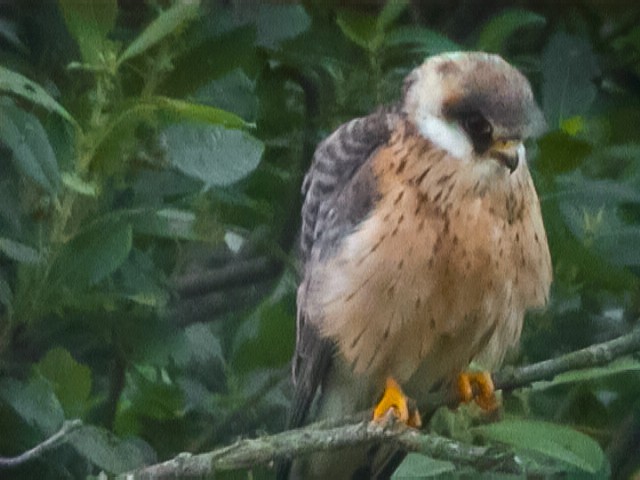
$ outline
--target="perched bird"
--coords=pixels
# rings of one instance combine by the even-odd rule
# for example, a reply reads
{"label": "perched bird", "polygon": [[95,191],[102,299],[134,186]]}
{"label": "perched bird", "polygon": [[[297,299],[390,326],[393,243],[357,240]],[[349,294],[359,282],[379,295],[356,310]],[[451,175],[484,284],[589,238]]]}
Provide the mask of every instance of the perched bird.
{"label": "perched bird", "polygon": [[[524,140],[540,133],[545,124],[526,77],[500,57],[480,52],[458,52],[431,57],[408,75],[400,103],[344,124],[319,145],[303,185],[304,203],[302,213],[301,254],[303,273],[297,296],[297,340],[293,366],[295,389],[289,427],[297,427],[312,419],[338,418],[374,406],[384,389],[398,384],[410,397],[419,398],[437,387],[453,384],[473,359],[490,369],[500,365],[507,351],[518,343],[526,309],[546,304],[553,272],[539,202],[527,165]],[[372,478],[375,474],[368,447],[355,447],[340,452],[318,453],[293,462],[290,478]],[[491,403],[491,390],[482,399],[487,408]]]}

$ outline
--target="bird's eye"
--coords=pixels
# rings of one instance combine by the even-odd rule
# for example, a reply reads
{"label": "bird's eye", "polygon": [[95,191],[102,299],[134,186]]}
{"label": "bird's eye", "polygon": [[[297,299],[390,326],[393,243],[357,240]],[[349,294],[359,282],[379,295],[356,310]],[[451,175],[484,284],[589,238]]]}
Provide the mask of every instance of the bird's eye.
{"label": "bird's eye", "polygon": [[462,125],[464,129],[469,135],[474,146],[475,151],[479,153],[486,151],[491,144],[493,131],[491,125],[480,113],[472,112],[462,118]]}

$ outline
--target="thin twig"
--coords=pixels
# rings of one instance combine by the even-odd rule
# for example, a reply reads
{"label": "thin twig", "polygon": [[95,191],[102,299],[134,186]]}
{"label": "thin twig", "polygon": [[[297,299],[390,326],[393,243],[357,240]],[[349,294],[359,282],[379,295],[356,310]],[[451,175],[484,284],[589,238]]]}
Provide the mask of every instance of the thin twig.
{"label": "thin twig", "polygon": [[14,457],[0,457],[0,468],[12,468],[25,463],[41,455],[45,452],[54,448],[65,442],[70,433],[82,426],[82,421],[78,419],[65,421],[60,430],[42,442],[31,449],[26,451],[19,455]]}
{"label": "thin twig", "polygon": [[596,367],[605,365],[620,357],[640,350],[640,328],[636,328],[629,333],[608,341],[590,346],[555,358],[516,368],[507,367],[493,375],[494,384],[496,389],[507,391],[529,385],[536,381],[553,379],[556,375],[570,371]]}
{"label": "thin twig", "polygon": [[[605,365],[617,358],[640,350],[640,327],[636,327],[631,332],[608,341],[597,344],[551,359],[532,364],[519,367],[508,366],[499,371],[492,374],[495,390],[509,391],[527,386],[537,381],[550,380],[562,373]],[[420,400],[419,407],[422,412],[430,413],[442,406],[455,406],[461,402],[457,390],[449,389],[429,395],[425,398]]]}

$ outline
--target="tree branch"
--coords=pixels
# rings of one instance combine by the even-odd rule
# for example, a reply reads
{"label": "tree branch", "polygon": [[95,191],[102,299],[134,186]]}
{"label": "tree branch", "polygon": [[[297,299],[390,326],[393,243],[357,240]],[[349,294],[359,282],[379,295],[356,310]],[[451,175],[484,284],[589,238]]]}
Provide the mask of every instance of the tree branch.
{"label": "tree branch", "polygon": [[216,471],[246,469],[258,465],[270,465],[278,458],[302,456],[313,452],[333,450],[348,446],[385,441],[390,441],[407,450],[424,453],[435,458],[447,459],[460,464],[473,465],[486,468],[498,464],[504,466],[510,471],[520,471],[517,461],[511,454],[490,447],[467,445],[438,435],[421,433],[396,422],[392,416],[382,423],[367,420],[339,427],[324,428],[322,423],[313,424],[309,426],[255,439],[243,439],[231,445],[204,454],[192,455],[184,453],[169,461],[141,469],[126,475],[127,480],[131,479],[188,478],[210,475]]}
{"label": "tree branch", "polygon": [[[438,459],[448,460],[457,464],[472,465],[480,469],[499,465],[505,472],[521,472],[521,465],[512,454],[493,447],[468,445],[433,434],[428,434],[404,427],[391,420],[382,424],[368,421],[372,412],[366,411],[348,417],[315,423],[306,427],[251,439],[240,440],[233,444],[207,453],[195,455],[183,453],[171,460],[126,474],[126,479],[142,479],[175,478],[211,475],[214,471],[244,469],[259,465],[272,465],[276,459],[298,457],[312,452],[332,450],[355,445],[388,440],[409,451],[420,452]],[[625,335],[549,360],[521,367],[508,367],[492,375],[496,389],[511,390],[529,385],[534,381],[549,380],[560,373],[604,365],[621,356],[640,351],[640,327]],[[428,412],[440,406],[456,404],[459,400],[453,392],[444,392],[427,398]]]}
{"label": "tree branch", "polygon": [[640,328],[636,328],[629,333],[608,341],[590,346],[555,358],[517,368],[507,367],[493,376],[496,389],[510,391],[530,384],[537,381],[550,379],[561,373],[605,365],[620,357],[640,350]]}
{"label": "tree branch", "polygon": [[[556,375],[574,370],[580,370],[605,365],[620,357],[640,350],[640,327],[636,327],[631,332],[608,341],[597,344],[551,359],[532,364],[519,367],[508,366],[499,371],[492,374],[495,390],[509,391],[526,386],[537,381],[553,379]],[[454,406],[460,403],[457,391],[449,390],[435,393],[420,401],[420,410],[429,413],[442,406]]]}
{"label": "tree branch", "polygon": [[66,441],[69,434],[83,425],[81,420],[76,419],[76,420],[65,421],[60,430],[42,442],[31,449],[15,457],[0,457],[0,469],[7,468],[13,468],[29,461],[41,455],[48,450],[55,448]]}

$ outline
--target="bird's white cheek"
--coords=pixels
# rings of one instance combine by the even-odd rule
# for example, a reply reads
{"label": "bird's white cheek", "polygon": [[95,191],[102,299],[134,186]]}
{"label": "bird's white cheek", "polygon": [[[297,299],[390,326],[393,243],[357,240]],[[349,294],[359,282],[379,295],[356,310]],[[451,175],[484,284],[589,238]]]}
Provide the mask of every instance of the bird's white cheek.
{"label": "bird's white cheek", "polygon": [[442,149],[446,151],[451,155],[462,160],[467,160],[472,159],[473,149],[466,135],[458,128],[454,124],[448,123],[437,117],[427,114],[419,117],[416,122],[419,132],[426,138]]}

